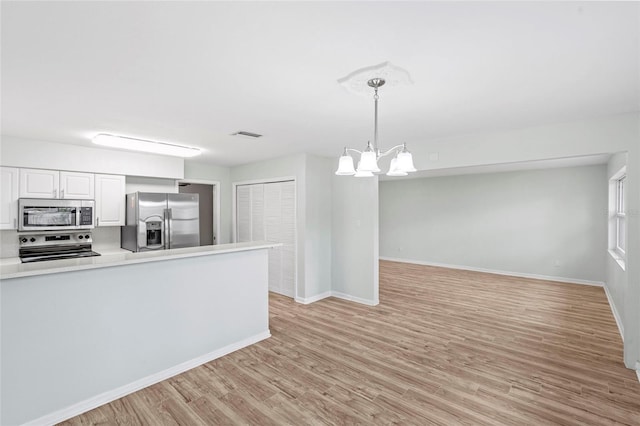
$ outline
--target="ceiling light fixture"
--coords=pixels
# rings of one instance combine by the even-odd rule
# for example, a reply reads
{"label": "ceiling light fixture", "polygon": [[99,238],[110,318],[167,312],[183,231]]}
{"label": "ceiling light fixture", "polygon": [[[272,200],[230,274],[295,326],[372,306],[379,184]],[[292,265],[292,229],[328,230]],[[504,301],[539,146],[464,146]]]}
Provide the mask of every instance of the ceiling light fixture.
{"label": "ceiling light fixture", "polygon": [[153,153],[157,154],[184,157],[193,157],[201,154],[201,149],[173,144],[140,139],[106,134],[97,134],[92,140],[93,143],[98,145],[116,148]]}
{"label": "ceiling light fixture", "polygon": [[[378,147],[378,89],[386,83],[384,78],[377,77],[367,80],[368,86],[374,88],[374,101],[375,105],[374,116],[374,143],[368,142],[366,149],[362,151],[345,147],[342,155],[339,159],[338,169],[334,174],[339,175],[362,177],[371,177],[380,172],[377,162],[380,158],[395,153],[395,157],[391,161],[389,170],[386,174],[389,176],[406,176],[408,173],[416,171],[411,154],[407,149],[405,144],[396,145],[388,150],[383,152]],[[354,163],[349,151],[360,154],[360,158],[357,169],[354,169]]]}

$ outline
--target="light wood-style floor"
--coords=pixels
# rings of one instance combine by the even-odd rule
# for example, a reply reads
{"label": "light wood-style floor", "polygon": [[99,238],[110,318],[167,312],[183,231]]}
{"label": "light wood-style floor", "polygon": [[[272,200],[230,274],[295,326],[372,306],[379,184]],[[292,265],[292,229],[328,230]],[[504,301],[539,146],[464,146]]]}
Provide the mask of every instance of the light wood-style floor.
{"label": "light wood-style floor", "polygon": [[270,296],[271,338],[69,420],[65,425],[119,424],[182,425],[240,424],[263,425],[369,424],[578,425],[640,424],[640,386],[634,372],[623,367],[621,339],[602,288],[542,281],[382,261],[380,268],[380,306],[370,307],[332,298],[304,306],[282,296]]}

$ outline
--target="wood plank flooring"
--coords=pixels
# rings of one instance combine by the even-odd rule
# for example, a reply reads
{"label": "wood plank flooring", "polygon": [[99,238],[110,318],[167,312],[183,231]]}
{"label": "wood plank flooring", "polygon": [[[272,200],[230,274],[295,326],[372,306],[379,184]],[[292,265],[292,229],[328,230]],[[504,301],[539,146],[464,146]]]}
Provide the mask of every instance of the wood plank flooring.
{"label": "wood plank flooring", "polygon": [[370,307],[332,298],[303,306],[277,294],[270,297],[271,338],[71,419],[63,425],[203,425],[226,424],[277,425],[372,424],[437,425],[608,425],[615,424],[640,425],[640,386],[634,373],[622,366],[622,342],[602,288],[382,261],[380,265],[380,306]]}

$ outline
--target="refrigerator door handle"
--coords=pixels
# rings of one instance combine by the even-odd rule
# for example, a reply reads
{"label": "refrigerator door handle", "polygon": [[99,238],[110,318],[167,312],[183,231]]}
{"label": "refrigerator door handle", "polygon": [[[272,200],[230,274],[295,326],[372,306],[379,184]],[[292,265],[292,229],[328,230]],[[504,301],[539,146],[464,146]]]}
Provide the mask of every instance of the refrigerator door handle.
{"label": "refrigerator door handle", "polygon": [[167,236],[168,246],[167,248],[171,248],[173,242],[172,233],[172,209],[167,207],[166,212],[166,216],[167,220],[166,221],[168,228]]}
{"label": "refrigerator door handle", "polygon": [[169,234],[170,230],[169,231],[168,214],[168,209],[165,208],[163,211],[163,245],[164,249],[168,249],[169,248],[168,239]]}

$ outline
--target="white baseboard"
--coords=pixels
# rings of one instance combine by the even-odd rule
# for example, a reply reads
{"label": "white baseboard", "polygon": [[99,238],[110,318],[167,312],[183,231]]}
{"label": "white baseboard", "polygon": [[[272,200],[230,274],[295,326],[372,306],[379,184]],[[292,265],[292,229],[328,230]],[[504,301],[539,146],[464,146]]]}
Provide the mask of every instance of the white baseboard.
{"label": "white baseboard", "polygon": [[640,366],[637,366],[636,373],[637,376],[640,383]]}
{"label": "white baseboard", "polygon": [[527,278],[550,281],[555,281],[576,284],[604,287],[604,283],[600,281],[594,281],[572,278],[525,273],[498,270],[466,266],[414,260],[386,257],[379,257],[380,260],[392,261],[397,262],[439,267],[487,273]]}
{"label": "white baseboard", "polygon": [[270,331],[267,330],[263,332],[226,346],[175,366],[143,378],[131,383],[90,398],[65,408],[46,415],[26,423],[22,426],[34,426],[53,425],[66,420],[123,397],[134,392],[162,381],[223,356],[271,337]]}
{"label": "white baseboard", "polygon": [[326,291],[328,292],[324,292],[317,295],[306,298],[297,297],[296,296],[295,301],[302,304],[309,304],[321,300],[325,298],[331,297],[332,293],[331,291]]}
{"label": "white baseboard", "polygon": [[351,301],[363,304],[370,306],[375,306],[379,304],[379,300],[374,300],[366,299],[354,296],[339,292],[333,291],[332,290],[331,295],[331,296],[345,300]]}
{"label": "white baseboard", "polygon": [[604,286],[605,293],[607,298],[615,320],[620,334],[624,343],[624,326],[618,311],[616,307],[613,299],[606,284]]}
{"label": "white baseboard", "polygon": [[363,304],[370,306],[375,306],[379,304],[379,300],[374,300],[366,299],[354,296],[339,292],[333,291],[328,291],[318,295],[307,298],[295,298],[295,301],[302,304],[310,304],[329,297],[335,297],[341,299]]}

